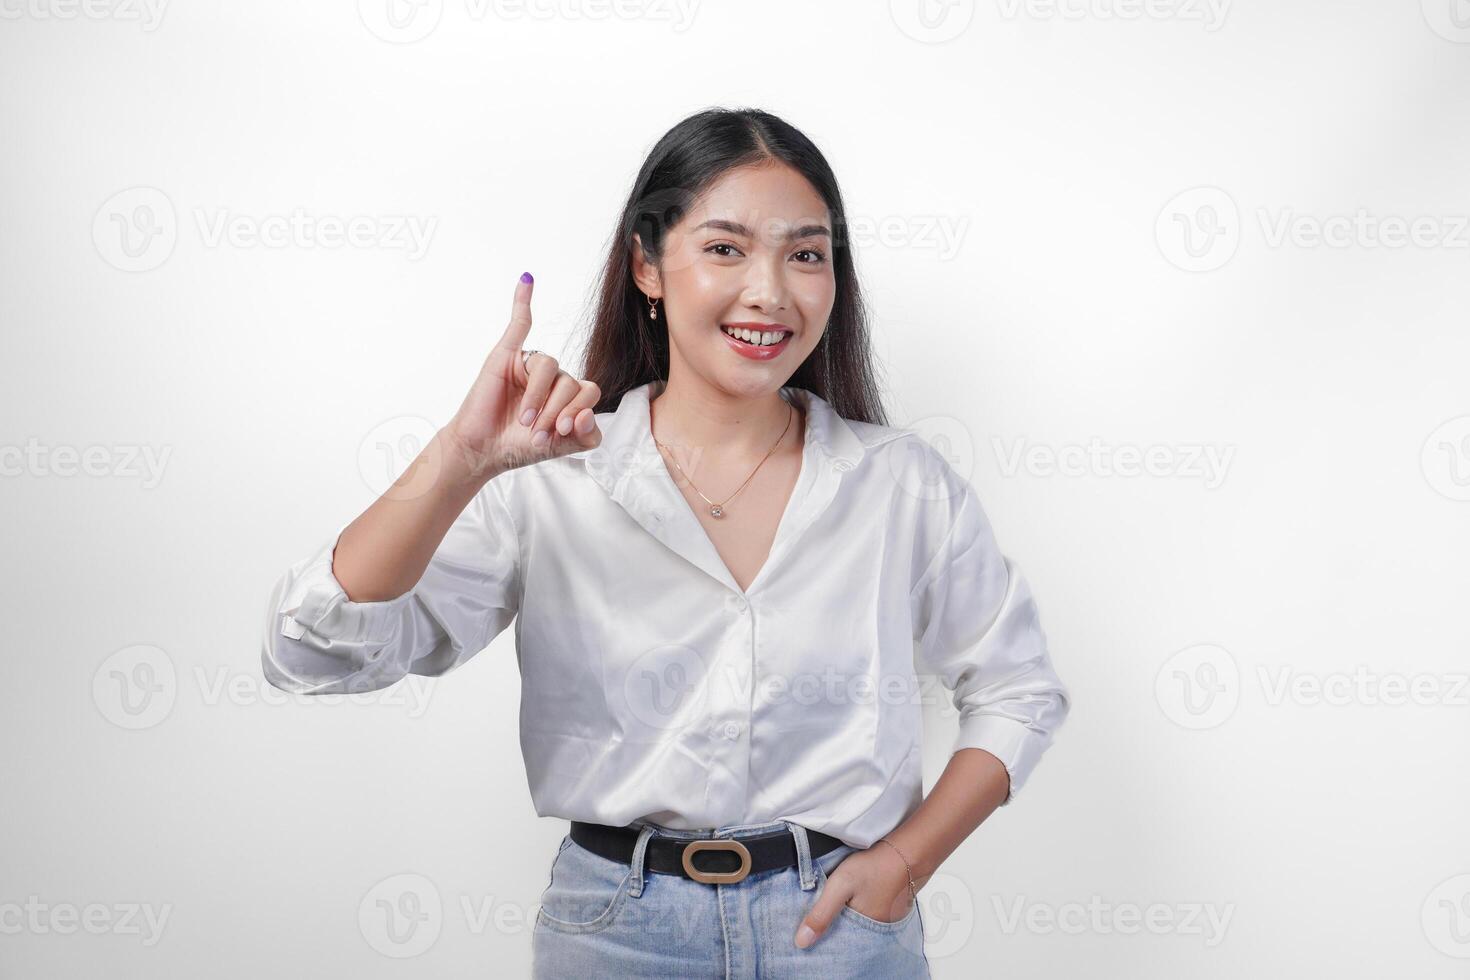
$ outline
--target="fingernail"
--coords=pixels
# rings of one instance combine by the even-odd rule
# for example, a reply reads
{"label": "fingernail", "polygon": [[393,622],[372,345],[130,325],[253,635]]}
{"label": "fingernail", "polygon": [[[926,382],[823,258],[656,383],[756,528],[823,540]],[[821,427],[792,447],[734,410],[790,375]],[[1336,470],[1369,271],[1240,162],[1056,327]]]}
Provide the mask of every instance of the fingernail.
{"label": "fingernail", "polygon": [[815,932],[808,926],[803,923],[798,932],[796,938],[796,944],[798,948],[806,948],[811,944],[815,937]]}
{"label": "fingernail", "polygon": [[521,424],[524,426],[529,426],[535,418],[535,412],[534,408],[527,408],[523,413],[520,419]]}
{"label": "fingernail", "polygon": [[559,433],[565,435],[571,431],[572,425],[572,419],[564,417],[558,420],[556,428]]}
{"label": "fingernail", "polygon": [[534,281],[531,272],[523,272],[519,280],[524,283],[531,283]]}
{"label": "fingernail", "polygon": [[532,438],[532,445],[539,448],[545,445],[550,439],[549,434],[544,430],[538,430]]}

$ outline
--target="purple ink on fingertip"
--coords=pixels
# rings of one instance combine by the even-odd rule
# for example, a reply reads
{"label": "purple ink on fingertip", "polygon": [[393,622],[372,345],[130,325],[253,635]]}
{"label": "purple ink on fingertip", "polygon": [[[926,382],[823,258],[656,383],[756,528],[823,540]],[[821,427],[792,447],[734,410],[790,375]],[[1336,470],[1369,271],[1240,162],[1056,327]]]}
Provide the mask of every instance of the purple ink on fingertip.
{"label": "purple ink on fingertip", "polygon": [[519,280],[524,283],[531,283],[534,281],[531,273],[527,272],[523,272]]}

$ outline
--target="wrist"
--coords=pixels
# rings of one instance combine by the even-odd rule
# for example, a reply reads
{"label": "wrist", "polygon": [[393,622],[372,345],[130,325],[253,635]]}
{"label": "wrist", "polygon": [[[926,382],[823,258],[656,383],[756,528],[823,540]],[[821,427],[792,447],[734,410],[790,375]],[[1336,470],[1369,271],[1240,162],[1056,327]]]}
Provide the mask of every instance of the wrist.
{"label": "wrist", "polygon": [[890,840],[885,838],[881,838],[874,846],[889,855],[889,864],[893,871],[894,876],[900,884],[899,890],[916,900],[919,883],[915,874],[912,869],[906,854]]}
{"label": "wrist", "polygon": [[905,862],[916,887],[921,887],[937,870],[938,862],[932,859],[927,849],[918,841],[897,831],[885,835],[885,839],[890,843],[878,845],[892,852],[896,850],[901,853],[897,855]]}
{"label": "wrist", "polygon": [[491,480],[509,469],[494,453],[476,451],[461,441],[449,425],[439,429],[434,438],[436,451],[440,460],[440,472],[447,485],[457,489],[476,492]]}

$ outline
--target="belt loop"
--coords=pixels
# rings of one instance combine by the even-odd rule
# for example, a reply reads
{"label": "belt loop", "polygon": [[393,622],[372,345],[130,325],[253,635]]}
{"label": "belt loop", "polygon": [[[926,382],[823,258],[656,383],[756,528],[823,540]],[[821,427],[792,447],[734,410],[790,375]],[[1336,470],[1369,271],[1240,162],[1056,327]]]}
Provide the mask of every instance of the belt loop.
{"label": "belt loop", "polygon": [[630,881],[629,894],[634,897],[641,897],[644,881],[644,860],[648,842],[654,832],[654,827],[650,824],[644,824],[641,829],[630,860]]}
{"label": "belt loop", "polygon": [[815,878],[807,834],[804,827],[787,821],[783,821],[792,834],[795,843],[797,854],[797,865],[801,890],[806,891],[815,888]]}

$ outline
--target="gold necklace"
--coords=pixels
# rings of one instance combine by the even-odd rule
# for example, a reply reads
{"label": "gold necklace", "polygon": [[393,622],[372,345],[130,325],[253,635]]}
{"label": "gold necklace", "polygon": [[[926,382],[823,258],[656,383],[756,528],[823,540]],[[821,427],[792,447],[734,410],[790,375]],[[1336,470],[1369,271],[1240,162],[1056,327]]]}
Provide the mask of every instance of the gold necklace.
{"label": "gold necklace", "polygon": [[794,417],[794,406],[788,403],[789,410],[787,424],[781,435],[771,449],[736,491],[720,503],[713,502],[700,490],[682,469],[672,455],[672,451],[669,447],[655,439],[656,445],[663,449],[669,449],[670,454],[669,458],[679,472],[689,483],[700,497],[708,504],[711,516],[715,518],[721,518],[725,515],[723,505],[731,500],[748,484],[760,467],[773,453],[780,444],[789,428]]}

